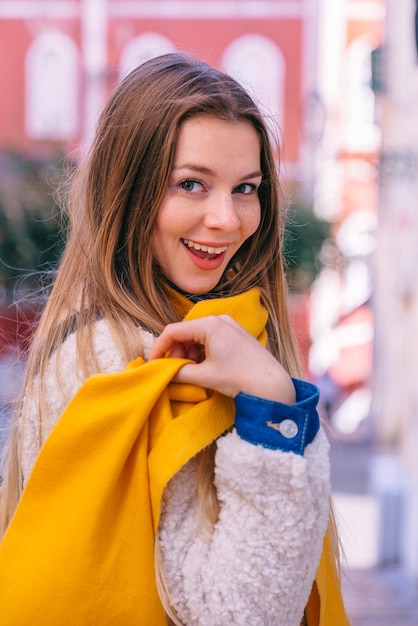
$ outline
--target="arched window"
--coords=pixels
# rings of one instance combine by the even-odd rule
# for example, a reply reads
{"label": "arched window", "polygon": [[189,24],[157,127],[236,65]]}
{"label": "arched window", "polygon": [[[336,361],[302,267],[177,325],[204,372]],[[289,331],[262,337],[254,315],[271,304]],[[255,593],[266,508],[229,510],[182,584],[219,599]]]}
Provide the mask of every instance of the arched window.
{"label": "arched window", "polygon": [[79,84],[78,51],[72,39],[63,33],[56,31],[49,31],[40,35],[34,40],[27,53],[25,66],[26,76],[26,88],[25,125],[28,136],[33,139],[60,140],[68,140],[74,137],[79,127]]}
{"label": "arched window", "polygon": [[359,37],[351,43],[346,53],[345,64],[346,71],[345,90],[343,100],[344,104],[345,130],[344,144],[346,149],[353,151],[374,151],[379,147],[380,131],[375,119],[375,97],[371,87],[372,70],[371,59],[372,47],[367,37]]}
{"label": "arched window", "polygon": [[138,65],[159,55],[175,51],[175,47],[169,39],[162,35],[157,33],[149,32],[140,35],[131,40],[125,47],[121,56],[119,68],[119,76],[120,80]]}
{"label": "arched window", "polygon": [[257,34],[247,34],[233,41],[226,49],[222,58],[222,64],[226,72],[235,78],[249,91],[266,115],[272,115],[283,132],[284,116],[284,101],[285,75],[286,69],[283,54],[276,44],[264,36]]}

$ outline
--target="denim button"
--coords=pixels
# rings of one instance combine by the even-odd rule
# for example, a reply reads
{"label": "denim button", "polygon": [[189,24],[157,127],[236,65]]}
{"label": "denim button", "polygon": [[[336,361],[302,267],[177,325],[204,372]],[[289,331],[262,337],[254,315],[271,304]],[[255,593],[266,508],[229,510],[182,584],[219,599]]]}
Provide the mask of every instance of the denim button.
{"label": "denim button", "polygon": [[290,419],[286,419],[279,423],[274,423],[270,421],[266,422],[267,426],[279,432],[284,437],[288,439],[292,439],[297,436],[298,432],[298,426],[295,421]]}
{"label": "denim button", "polygon": [[303,455],[306,445],[312,442],[320,427],[318,414],[316,410],[319,394],[317,388],[310,383],[293,378],[296,394],[296,403],[292,405],[283,404],[249,395],[241,392],[235,397],[235,427],[240,438],[250,443],[272,449]]}

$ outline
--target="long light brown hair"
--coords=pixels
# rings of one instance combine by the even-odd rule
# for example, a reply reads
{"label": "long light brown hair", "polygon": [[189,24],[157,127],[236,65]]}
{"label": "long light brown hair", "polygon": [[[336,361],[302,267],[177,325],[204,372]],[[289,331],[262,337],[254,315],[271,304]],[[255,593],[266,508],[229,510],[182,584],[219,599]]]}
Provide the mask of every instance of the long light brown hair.
{"label": "long light brown hair", "polygon": [[[262,181],[259,191],[261,219],[258,229],[243,245],[231,261],[216,289],[234,294],[258,285],[269,314],[268,330],[269,348],[292,376],[299,374],[298,359],[287,312],[286,287],[282,258],[283,204],[279,180],[276,148],[272,143],[272,134],[255,103],[245,90],[231,77],[184,53],[173,53],[150,60],[131,72],[116,89],[102,112],[91,148],[73,175],[66,205],[69,221],[67,244],[47,303],[34,338],[29,356],[22,397],[30,395],[35,382],[40,384],[39,431],[42,435],[42,377],[51,354],[58,351],[66,337],[77,329],[77,356],[86,376],[97,370],[93,349],[91,327],[97,320],[105,317],[127,362],[141,354],[140,336],[135,330],[139,326],[157,335],[169,323],[180,319],[164,288],[164,279],[152,255],[152,233],[173,165],[173,160],[179,128],[184,120],[196,115],[207,114],[225,120],[251,122],[260,139]],[[24,419],[24,403],[18,409],[13,420],[4,468],[0,513],[3,532],[11,518],[22,489],[20,425]],[[214,463],[203,461],[199,489],[205,502],[213,502],[206,507],[208,516],[216,517],[211,471]]]}

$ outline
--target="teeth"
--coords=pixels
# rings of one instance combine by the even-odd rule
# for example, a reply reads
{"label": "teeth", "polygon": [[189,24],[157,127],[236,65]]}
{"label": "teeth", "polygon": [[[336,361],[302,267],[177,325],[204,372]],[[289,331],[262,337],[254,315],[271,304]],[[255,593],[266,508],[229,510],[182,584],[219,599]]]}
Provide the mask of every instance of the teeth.
{"label": "teeth", "polygon": [[227,246],[217,248],[209,246],[202,245],[186,239],[183,239],[184,244],[188,246],[190,248],[192,248],[196,250],[200,250],[204,252],[208,252],[210,254],[220,254],[226,251],[227,250]]}

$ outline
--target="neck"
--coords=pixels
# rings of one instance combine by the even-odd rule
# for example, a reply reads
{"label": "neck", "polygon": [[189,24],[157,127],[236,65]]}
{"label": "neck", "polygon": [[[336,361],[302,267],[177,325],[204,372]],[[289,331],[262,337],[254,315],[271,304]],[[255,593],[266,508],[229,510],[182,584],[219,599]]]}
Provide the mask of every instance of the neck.
{"label": "neck", "polygon": [[215,292],[213,291],[201,294],[192,294],[187,292],[183,290],[166,278],[165,279],[166,283],[174,290],[178,293],[184,296],[189,300],[194,303],[199,302],[203,300],[218,298],[224,297],[228,295],[228,293],[224,291]]}

